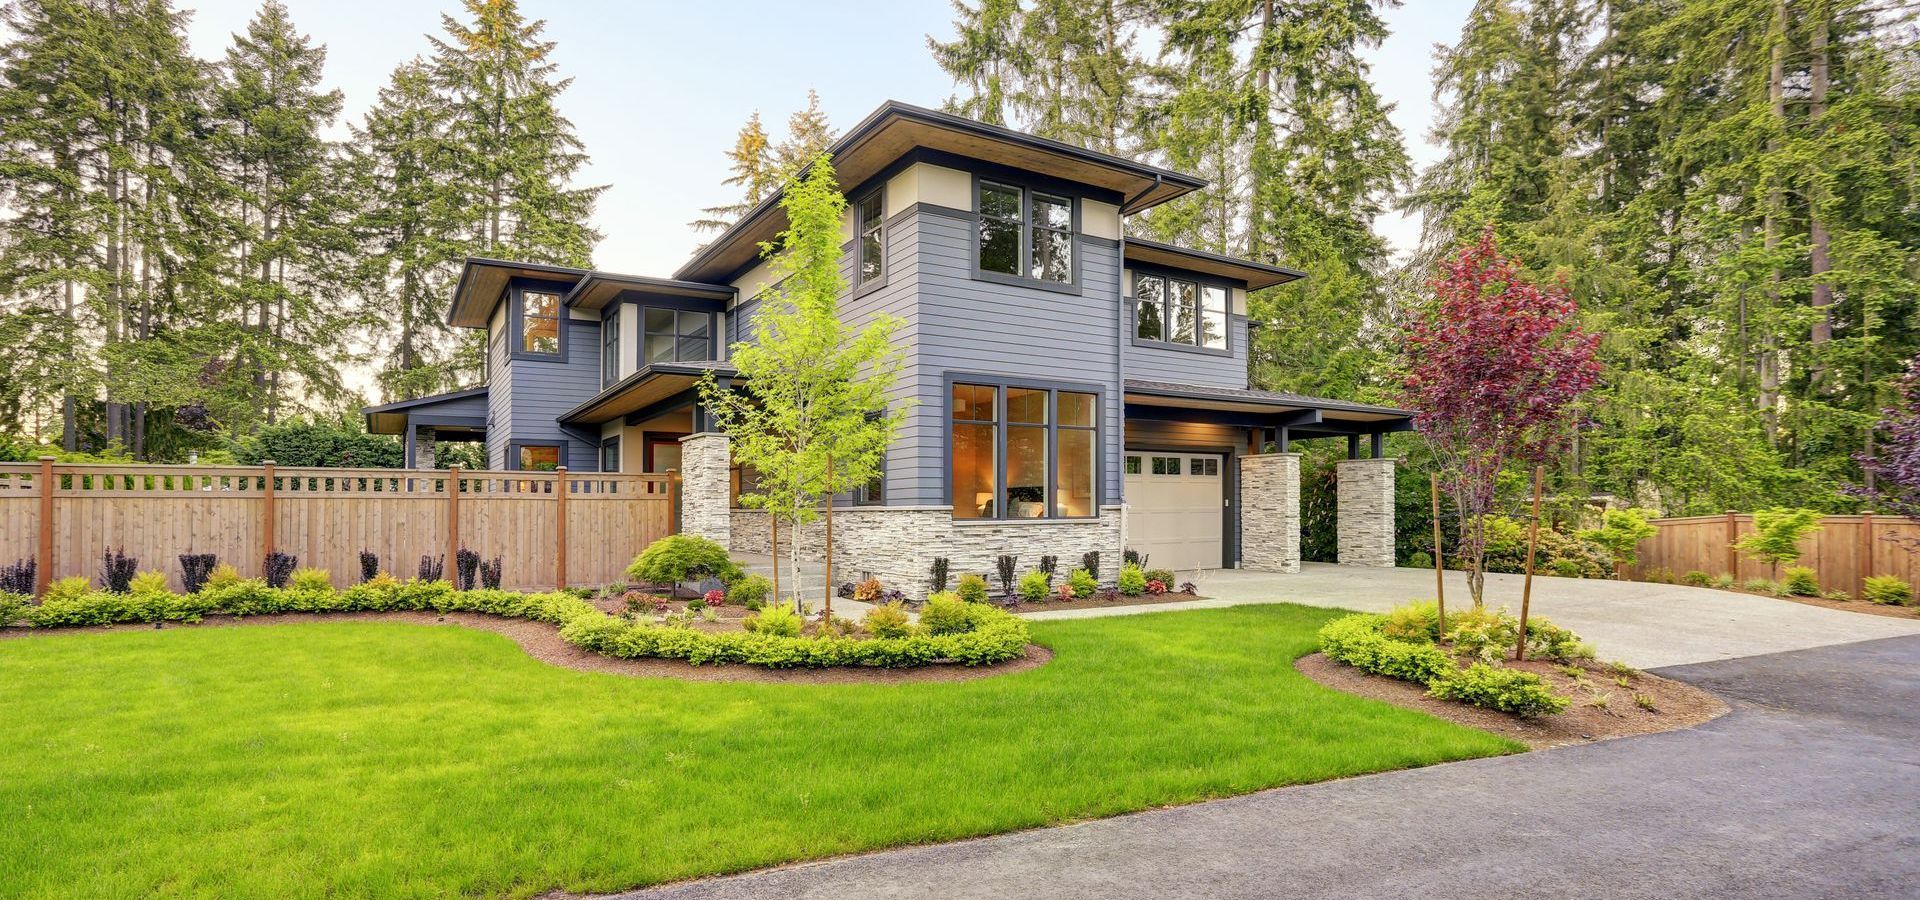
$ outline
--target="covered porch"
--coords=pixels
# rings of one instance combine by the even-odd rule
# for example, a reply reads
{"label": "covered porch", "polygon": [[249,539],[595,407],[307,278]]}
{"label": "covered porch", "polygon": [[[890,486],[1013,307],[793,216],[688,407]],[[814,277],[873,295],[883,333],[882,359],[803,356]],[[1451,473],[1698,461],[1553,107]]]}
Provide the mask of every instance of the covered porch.
{"label": "covered porch", "polygon": [[1345,440],[1347,458],[1339,463],[1338,558],[1345,565],[1392,566],[1394,461],[1384,456],[1385,435],[1412,429],[1413,411],[1285,393],[1128,379],[1125,383],[1124,480],[1128,509],[1127,546],[1153,555],[1152,562],[1171,568],[1239,568],[1283,572],[1300,570],[1300,458],[1295,444],[1309,440]]}
{"label": "covered porch", "polygon": [[475,388],[389,403],[363,409],[367,429],[370,434],[396,435],[402,437],[405,451],[405,468],[436,468],[434,446],[439,441],[484,443],[486,439],[488,387]]}

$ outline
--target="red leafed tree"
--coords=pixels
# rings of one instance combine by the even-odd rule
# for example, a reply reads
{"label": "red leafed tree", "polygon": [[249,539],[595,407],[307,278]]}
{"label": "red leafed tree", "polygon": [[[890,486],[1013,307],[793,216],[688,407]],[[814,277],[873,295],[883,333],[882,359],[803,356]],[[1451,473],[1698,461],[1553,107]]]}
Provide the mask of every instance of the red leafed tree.
{"label": "red leafed tree", "polygon": [[[1901,383],[1897,402],[1886,409],[1875,430],[1884,436],[1870,453],[1861,454],[1856,457],[1867,477],[1867,485],[1853,492],[1876,501],[1887,511],[1920,520],[1920,356],[1916,356]],[[1906,544],[1920,551],[1920,541],[1889,536],[1885,539]]]}
{"label": "red leafed tree", "polygon": [[1544,460],[1561,447],[1569,435],[1577,401],[1597,383],[1601,367],[1595,353],[1599,335],[1581,330],[1576,323],[1577,308],[1562,284],[1543,287],[1528,280],[1515,260],[1501,256],[1490,225],[1475,242],[1441,265],[1429,284],[1434,300],[1406,329],[1403,347],[1403,404],[1418,411],[1414,425],[1430,444],[1442,469],[1440,481],[1461,515],[1461,539],[1455,554],[1466,562],[1469,587],[1476,607],[1483,604],[1487,516],[1494,510],[1497,477],[1512,462]]}

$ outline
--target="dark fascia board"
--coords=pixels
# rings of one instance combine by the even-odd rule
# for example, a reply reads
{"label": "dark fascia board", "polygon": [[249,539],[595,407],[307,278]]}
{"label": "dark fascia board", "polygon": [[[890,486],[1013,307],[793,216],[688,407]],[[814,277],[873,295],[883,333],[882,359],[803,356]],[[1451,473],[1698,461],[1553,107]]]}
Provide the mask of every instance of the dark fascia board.
{"label": "dark fascia board", "polygon": [[564,424],[573,422],[596,406],[639,384],[656,376],[669,375],[699,376],[712,371],[716,378],[727,379],[737,375],[732,368],[723,366],[653,363],[645,366],[615,382],[592,397],[557,417],[557,421]]}
{"label": "dark fascia board", "polygon": [[[826,151],[835,158],[894,119],[907,119],[1021,145],[1133,175],[1154,182],[1154,186],[1171,185],[1184,189],[1182,193],[1203,189],[1210,183],[1206,179],[1133,161],[1054,140],[890,99],[848,131]],[[708,243],[674,273],[676,279],[684,278],[725,249],[737,233],[778,207],[785,192],[777,189],[733,223],[714,240]],[[805,177],[807,168],[803,168],[793,176],[795,180]]]}
{"label": "dark fascia board", "polygon": [[[488,268],[508,269],[507,277],[509,281],[519,273],[529,272],[576,279],[589,274],[590,270],[580,268],[541,263],[523,262],[483,257],[466,257],[463,263],[463,268],[444,320],[450,327],[462,327],[455,324],[454,320],[463,301],[470,289],[475,272]],[[464,327],[486,327],[482,325]]]}
{"label": "dark fascia board", "polygon": [[[1124,241],[1129,248],[1137,246],[1216,265],[1243,270],[1250,275],[1265,275],[1265,278],[1247,277],[1245,287],[1254,290],[1307,277],[1307,273],[1296,269],[1183,247],[1163,242],[1129,236]],[[1159,265],[1150,261],[1142,261],[1147,265]]]}
{"label": "dark fascia board", "polygon": [[1372,414],[1409,419],[1418,414],[1415,411],[1275,392],[1245,391],[1222,391],[1201,386],[1188,387],[1180,385],[1142,382],[1130,379],[1123,384],[1124,393],[1130,394],[1178,399],[1241,403],[1315,409],[1327,412],[1346,412]]}
{"label": "dark fascia board", "polygon": [[489,388],[483,385],[478,387],[457,391],[398,401],[363,408],[363,414],[369,414],[399,411],[425,405],[487,395]]}
{"label": "dark fascia board", "polygon": [[724,303],[732,300],[738,291],[729,286],[645,276],[630,275],[594,270],[583,276],[563,298],[563,306],[578,307],[582,294],[596,284],[606,283],[639,293],[716,300]]}

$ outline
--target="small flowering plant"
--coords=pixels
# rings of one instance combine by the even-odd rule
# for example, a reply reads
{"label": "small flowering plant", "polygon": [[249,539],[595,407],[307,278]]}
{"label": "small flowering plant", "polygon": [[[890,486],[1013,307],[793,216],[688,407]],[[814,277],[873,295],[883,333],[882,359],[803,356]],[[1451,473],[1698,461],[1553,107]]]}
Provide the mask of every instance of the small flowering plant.
{"label": "small flowering plant", "polygon": [[725,602],[725,591],[718,589],[714,589],[706,592],[703,598],[708,606],[722,606]]}
{"label": "small flowering plant", "polygon": [[1146,593],[1153,595],[1161,595],[1167,593],[1168,587],[1165,582],[1155,579],[1147,582],[1146,589]]}
{"label": "small flowering plant", "polygon": [[1064,582],[1058,586],[1056,593],[1056,598],[1062,601],[1071,601],[1076,599],[1075,593],[1071,585]]}
{"label": "small flowering plant", "polygon": [[652,608],[655,613],[665,613],[669,611],[671,605],[667,597],[657,595],[652,597]]}

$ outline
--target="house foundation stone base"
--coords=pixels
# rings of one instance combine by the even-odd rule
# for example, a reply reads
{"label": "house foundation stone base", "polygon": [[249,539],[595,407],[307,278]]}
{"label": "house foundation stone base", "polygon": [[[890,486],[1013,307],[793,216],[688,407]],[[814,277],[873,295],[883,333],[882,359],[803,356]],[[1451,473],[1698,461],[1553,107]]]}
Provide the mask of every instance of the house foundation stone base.
{"label": "house foundation stone base", "polygon": [[1342,565],[1377,567],[1393,567],[1395,560],[1395,459],[1391,458],[1341,460],[1336,464],[1337,492],[1337,562]]}
{"label": "house foundation stone base", "polygon": [[680,495],[680,532],[709,538],[727,547],[731,544],[730,487],[730,438],[723,433],[705,432],[682,438],[682,465]]}
{"label": "house foundation stone base", "polygon": [[1240,461],[1241,521],[1241,567],[1250,570],[1296,574],[1300,569],[1300,455],[1293,453],[1271,453],[1241,457]]}
{"label": "house foundation stone base", "polygon": [[[1038,567],[1041,555],[1057,555],[1060,576],[1079,566],[1085,552],[1099,551],[1101,581],[1112,582],[1122,561],[1120,506],[1103,507],[1096,519],[1071,521],[975,522],[954,519],[950,507],[837,507],[834,512],[834,568],[836,581],[853,581],[869,574],[915,598],[923,598],[931,589],[932,560],[943,556],[949,559],[948,590],[954,587],[963,573],[985,574],[994,592],[999,591],[995,560],[1004,553],[1017,556],[1017,576]],[[769,553],[771,536],[768,514],[760,510],[733,509],[731,549],[737,553]],[[818,519],[800,528],[801,558],[820,559],[824,546],[824,521]],[[783,525],[779,537],[782,556],[791,551],[794,536],[790,526]]]}

